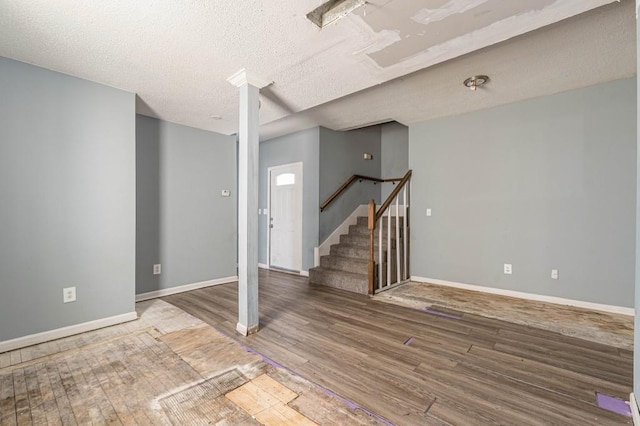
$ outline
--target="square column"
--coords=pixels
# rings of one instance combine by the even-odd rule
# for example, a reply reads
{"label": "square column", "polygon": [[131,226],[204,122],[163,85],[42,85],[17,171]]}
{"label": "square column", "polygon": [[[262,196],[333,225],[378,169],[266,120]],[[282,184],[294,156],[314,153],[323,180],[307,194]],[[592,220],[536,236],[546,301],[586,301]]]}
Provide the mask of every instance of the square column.
{"label": "square column", "polygon": [[258,217],[259,173],[259,90],[271,82],[255,77],[243,69],[227,79],[230,83],[239,88],[240,98],[239,121],[238,196],[238,310],[239,314],[238,323],[236,328],[237,332],[245,336],[257,332],[259,327],[258,298]]}

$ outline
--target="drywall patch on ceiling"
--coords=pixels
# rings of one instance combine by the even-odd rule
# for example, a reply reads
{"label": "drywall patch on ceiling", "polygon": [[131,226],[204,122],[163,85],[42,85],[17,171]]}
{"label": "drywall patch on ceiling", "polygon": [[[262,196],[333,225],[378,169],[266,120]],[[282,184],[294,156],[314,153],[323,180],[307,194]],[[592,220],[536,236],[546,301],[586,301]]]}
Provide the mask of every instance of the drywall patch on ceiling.
{"label": "drywall patch on ceiling", "polygon": [[[386,48],[401,40],[400,31],[396,30],[389,30],[385,29],[370,35],[373,41],[362,48],[357,50],[352,54],[357,55],[361,55],[363,54],[368,55]],[[354,21],[359,21],[363,27],[368,28],[359,16]]]}
{"label": "drywall patch on ceiling", "polygon": [[401,62],[424,51],[457,38],[462,34],[474,33],[503,20],[538,12],[553,4],[557,0],[534,0],[505,2],[501,0],[474,0],[470,1],[452,0],[439,0],[435,7],[424,8],[424,1],[410,0],[417,9],[408,7],[405,0],[401,6],[395,2],[391,2],[383,8],[396,18],[390,22],[389,17],[379,13],[371,14],[362,18],[366,21],[376,33],[388,28],[391,22],[400,28],[400,40],[380,50],[368,54],[380,67],[385,68]]}
{"label": "drywall patch on ceiling", "polygon": [[469,10],[475,8],[488,1],[489,0],[451,0],[440,7],[434,8],[423,8],[414,16],[410,18],[418,23],[425,25],[429,24],[429,23],[441,21],[455,14],[460,14],[465,13]]}

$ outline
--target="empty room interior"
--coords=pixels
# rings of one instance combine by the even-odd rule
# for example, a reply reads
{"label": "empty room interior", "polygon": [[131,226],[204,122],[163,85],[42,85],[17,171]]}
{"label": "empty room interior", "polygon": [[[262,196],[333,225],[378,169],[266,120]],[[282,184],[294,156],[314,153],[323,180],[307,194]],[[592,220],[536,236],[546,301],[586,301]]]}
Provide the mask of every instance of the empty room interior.
{"label": "empty room interior", "polygon": [[639,4],[632,0],[206,0],[194,1],[0,0],[0,425],[153,424],[194,425],[640,425],[640,376],[635,306],[640,304],[640,231],[637,69]]}

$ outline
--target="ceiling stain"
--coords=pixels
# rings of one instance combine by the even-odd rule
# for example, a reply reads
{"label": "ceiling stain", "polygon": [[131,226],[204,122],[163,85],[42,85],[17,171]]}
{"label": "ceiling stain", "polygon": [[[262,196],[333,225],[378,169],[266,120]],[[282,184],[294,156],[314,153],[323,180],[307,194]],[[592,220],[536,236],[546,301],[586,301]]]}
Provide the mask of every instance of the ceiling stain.
{"label": "ceiling stain", "polygon": [[365,16],[361,11],[356,12],[374,32],[378,33],[384,30],[397,32],[399,36],[395,42],[374,51],[369,50],[366,54],[382,68],[390,67],[426,50],[465,34],[469,34],[501,21],[515,16],[539,11],[556,2],[556,0],[431,0],[392,0],[374,13],[369,13]]}

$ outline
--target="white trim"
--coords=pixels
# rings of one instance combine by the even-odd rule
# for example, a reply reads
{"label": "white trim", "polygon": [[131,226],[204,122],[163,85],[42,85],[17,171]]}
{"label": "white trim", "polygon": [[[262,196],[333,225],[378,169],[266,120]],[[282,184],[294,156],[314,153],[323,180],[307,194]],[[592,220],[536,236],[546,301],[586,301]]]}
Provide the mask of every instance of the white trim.
{"label": "white trim", "polygon": [[135,320],[138,318],[136,311],[114,316],[77,324],[48,331],[29,335],[13,339],[0,342],[0,353],[22,348],[66,337],[94,330]]}
{"label": "white trim", "polygon": [[640,412],[638,408],[637,402],[633,392],[630,394],[630,398],[629,402],[633,421],[634,426],[640,426]]}
{"label": "white trim", "polygon": [[327,238],[324,242],[322,242],[318,248],[317,264],[314,265],[319,267],[320,257],[325,256],[330,254],[330,249],[331,245],[338,244],[340,241],[340,236],[349,232],[349,226],[357,224],[357,220],[358,216],[367,216],[368,212],[368,205],[364,204],[358,206]]}
{"label": "white trim", "polygon": [[318,247],[314,247],[314,267],[316,267],[320,266],[320,248]]}
{"label": "white trim", "polygon": [[246,84],[256,87],[259,89],[261,89],[273,83],[273,81],[262,78],[244,68],[243,68],[227,78],[227,82],[237,87],[240,87]]}
{"label": "white trim", "polygon": [[253,334],[257,332],[259,328],[259,324],[251,325],[253,326],[248,327],[238,322],[236,327],[236,331],[240,334],[246,337],[250,334]]}
{"label": "white trim", "polygon": [[267,270],[272,270],[276,272],[280,272],[294,275],[298,275],[302,276],[309,277],[309,271],[307,270],[302,270],[298,271],[288,270],[276,268],[271,268],[270,266],[260,263],[258,265],[259,268]]}
{"label": "white trim", "polygon": [[212,286],[234,282],[238,281],[237,275],[228,277],[189,284],[143,293],[136,295],[135,300],[137,302],[148,300],[175,294],[194,290]]}
{"label": "white trim", "polygon": [[238,322],[236,327],[236,331],[243,336],[245,336],[245,338],[248,334],[248,328],[244,325]]}
{"label": "white trim", "polygon": [[635,316],[635,312],[634,308],[623,307],[568,299],[552,296],[540,295],[516,291],[494,288],[435,279],[416,276],[411,276],[410,280],[413,281],[451,287],[480,292],[506,296],[549,303],[582,308],[631,316]]}

